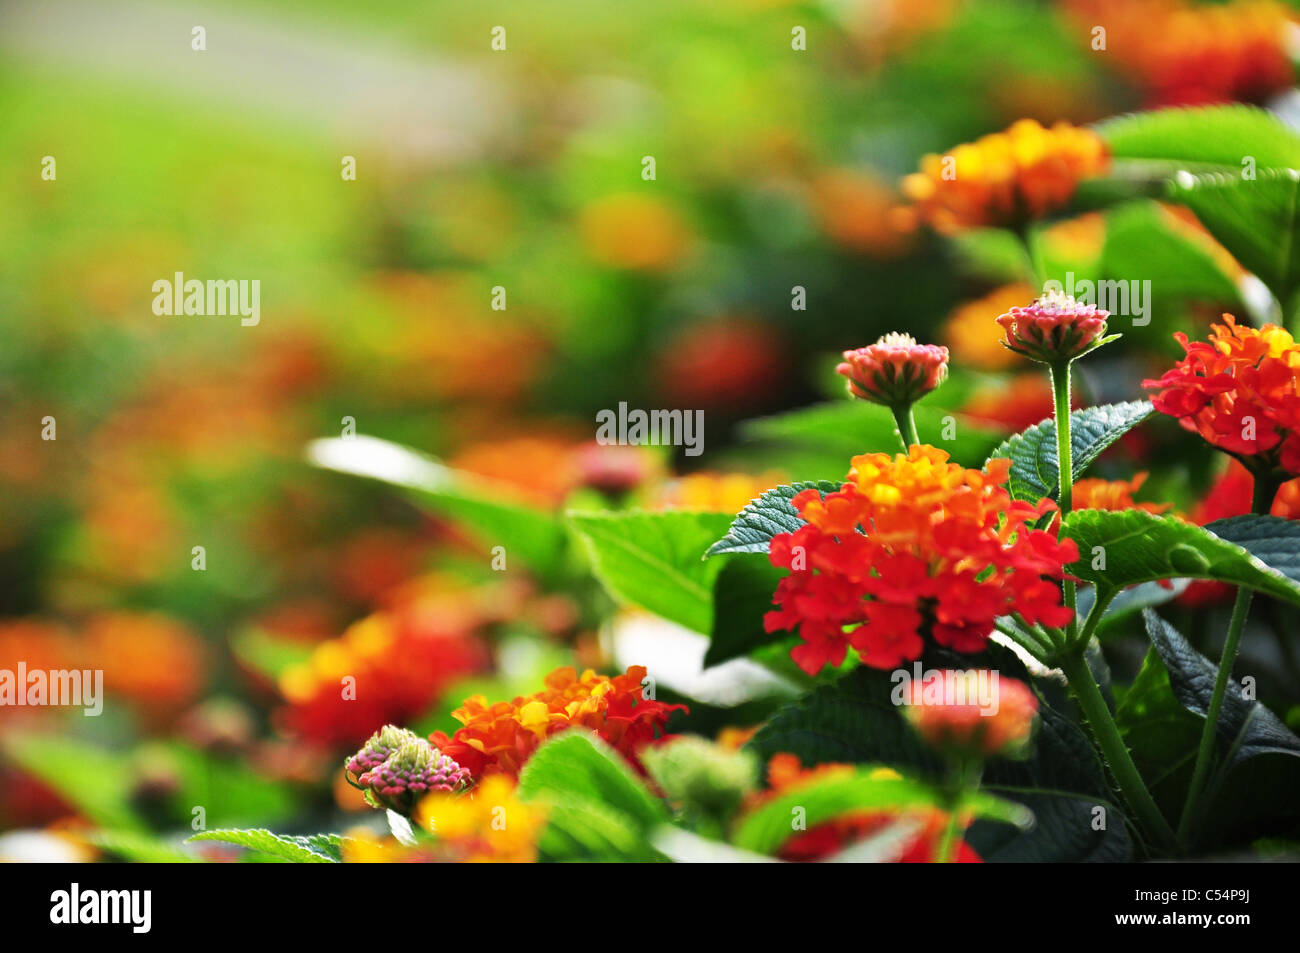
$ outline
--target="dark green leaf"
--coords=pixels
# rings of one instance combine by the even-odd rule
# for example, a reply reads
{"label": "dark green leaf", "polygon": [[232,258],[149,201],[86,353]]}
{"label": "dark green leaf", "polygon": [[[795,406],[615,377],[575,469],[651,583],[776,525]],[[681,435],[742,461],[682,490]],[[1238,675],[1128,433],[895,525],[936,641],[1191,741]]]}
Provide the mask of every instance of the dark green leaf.
{"label": "dark green leaf", "polygon": [[756,648],[784,640],[789,634],[784,632],[767,633],[764,628],[763,616],[773,609],[772,598],[778,583],[785,573],[760,556],[738,556],[727,562],[715,581],[713,629],[704,660],[706,668],[746,654]]}

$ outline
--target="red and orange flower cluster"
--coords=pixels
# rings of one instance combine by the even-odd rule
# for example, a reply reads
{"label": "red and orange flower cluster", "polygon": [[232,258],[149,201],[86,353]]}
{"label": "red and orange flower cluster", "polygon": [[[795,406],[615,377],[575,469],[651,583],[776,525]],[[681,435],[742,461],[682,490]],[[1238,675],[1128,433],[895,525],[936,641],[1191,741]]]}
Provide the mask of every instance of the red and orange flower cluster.
{"label": "red and orange flower cluster", "polygon": [[1254,466],[1271,469],[1277,466],[1292,474],[1300,474],[1300,348],[1286,330],[1270,323],[1259,330],[1238,326],[1231,315],[1225,315],[1223,325],[1213,325],[1208,342],[1190,342],[1182,332],[1175,335],[1187,356],[1159,379],[1143,381],[1144,386],[1154,391],[1153,402],[1158,411],[1178,419],[1183,428],[1198,434],[1210,444]]}
{"label": "red and orange flower cluster", "polygon": [[796,531],[774,537],[769,547],[772,564],[792,571],[779,584],[773,601],[781,607],[764,617],[768,632],[798,629],[804,643],[793,649],[792,658],[809,674],[843,662],[851,645],[870,667],[889,668],[920,657],[926,637],[961,652],[976,652],[984,646],[998,616],[1014,612],[1030,623],[1063,626],[1071,619],[1056,581],[1064,578],[1064,566],[1078,558],[1077,545],[1029,525],[1056,508],[1048,499],[1035,504],[1012,500],[1005,487],[1011,461],[993,459],[982,472],[950,463],[946,452],[927,445],[913,445],[906,456],[878,453],[856,457],[844,488],[823,497],[814,489],[797,494],[791,502],[807,523]]}
{"label": "red and orange flower cluster", "polygon": [[1020,119],[1004,132],[987,135],[973,143],[961,144],[944,155],[930,154],[923,158],[920,171],[904,178],[901,191],[914,204],[902,213],[905,226],[922,220],[941,232],[988,226],[1010,226],[1041,217],[1068,204],[1082,180],[1104,174],[1110,162],[1106,143],[1093,131],[1059,122],[1047,129],[1033,119]]}
{"label": "red and orange flower cluster", "polygon": [[525,761],[547,737],[572,728],[594,731],[635,765],[637,752],[662,734],[671,713],[686,706],[666,704],[643,696],[643,685],[647,672],[643,666],[631,666],[624,675],[609,678],[588,670],[580,675],[571,667],[558,668],[546,677],[544,689],[532,695],[490,705],[482,695],[472,696],[452,714],[463,725],[450,737],[439,730],[430,737],[434,745],[477,778],[494,774],[518,775]]}
{"label": "red and orange flower cluster", "polygon": [[1104,24],[1107,31],[1107,61],[1130,75],[1146,92],[1149,105],[1190,105],[1233,101],[1260,102],[1294,84],[1295,76],[1287,44],[1291,16],[1284,5],[1266,0],[1239,0],[1227,3],[1190,3],[1185,0],[1067,0],[1073,20],[1088,32],[1080,34],[1096,42],[1096,26]]}
{"label": "red and orange flower cluster", "polygon": [[289,704],[277,714],[281,725],[294,734],[328,746],[361,742],[379,725],[404,722],[423,713],[455,679],[483,670],[488,664],[487,649],[474,627],[480,620],[470,611],[453,612],[444,597],[414,600],[367,617],[350,626],[340,638],[317,644],[307,661],[286,670],[280,677],[280,689]]}

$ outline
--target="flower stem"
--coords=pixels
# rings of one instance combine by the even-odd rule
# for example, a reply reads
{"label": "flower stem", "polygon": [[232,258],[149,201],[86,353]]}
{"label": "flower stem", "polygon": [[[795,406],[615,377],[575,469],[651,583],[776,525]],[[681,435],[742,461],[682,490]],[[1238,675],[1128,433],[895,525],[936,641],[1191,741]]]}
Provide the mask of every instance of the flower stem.
{"label": "flower stem", "polygon": [[[1063,530],[1065,517],[1071,512],[1073,484],[1072,466],[1070,361],[1066,360],[1051,366],[1050,373],[1053,391],[1054,415],[1057,438],[1057,454],[1059,487],[1058,502]],[[1065,605],[1074,613],[1076,609],[1076,587],[1073,580],[1067,578],[1063,583]],[[1077,633],[1077,616],[1069,622],[1069,633],[1072,640]]]}
{"label": "flower stem", "polygon": [[1077,646],[1062,656],[1060,665],[1123,795],[1141,822],[1143,829],[1155,838],[1168,852],[1178,851],[1178,841],[1173,830],[1150,794],[1122,738],[1084,656],[1084,649]]}
{"label": "flower stem", "polygon": [[892,406],[891,410],[895,419],[897,431],[903,446],[904,453],[908,453],[911,445],[920,443],[917,431],[911,404]]}
{"label": "flower stem", "polygon": [[[1238,588],[1201,738],[1192,779],[1187,792],[1178,832],[1180,839],[1186,839],[1193,825],[1198,822],[1204,789],[1214,757],[1215,738],[1229,679],[1234,666],[1254,591],[1244,586]],[[1278,489],[1278,481],[1264,472],[1255,472],[1253,488],[1252,513],[1267,514]]]}
{"label": "flower stem", "polygon": [[965,802],[978,785],[982,767],[981,762],[958,759],[950,765],[949,775],[945,788],[945,800],[948,813],[947,821],[935,854],[935,863],[949,863],[953,860],[959,835],[964,829],[961,816]]}

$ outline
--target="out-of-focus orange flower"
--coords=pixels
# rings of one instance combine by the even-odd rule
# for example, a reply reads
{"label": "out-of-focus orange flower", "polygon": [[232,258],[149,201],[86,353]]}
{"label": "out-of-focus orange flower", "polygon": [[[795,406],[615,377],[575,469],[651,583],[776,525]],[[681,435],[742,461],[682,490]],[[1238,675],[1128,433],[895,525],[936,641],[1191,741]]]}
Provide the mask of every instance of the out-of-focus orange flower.
{"label": "out-of-focus orange flower", "polygon": [[203,687],[207,653],[202,642],[190,628],[178,621],[161,614],[116,611],[95,615],[86,624],[83,642],[88,664],[103,671],[105,690],[110,697],[124,696],[142,705],[148,714],[160,718],[175,712],[194,698]]}
{"label": "out-of-focus orange flower", "polygon": [[479,618],[472,608],[455,611],[462,596],[452,594],[449,602],[433,594],[369,616],[350,626],[340,638],[317,645],[307,662],[287,669],[280,677],[280,688],[289,705],[277,714],[282,724],[292,732],[325,746],[362,742],[380,725],[406,722],[422,714],[452,681],[485,668],[488,660],[485,646],[469,626]]}
{"label": "out-of-focus orange flower", "polygon": [[1294,84],[1294,70],[1287,46],[1287,31],[1293,17],[1284,5],[1266,0],[1239,0],[1225,4],[1189,3],[1184,0],[1066,0],[1074,22],[1086,28],[1085,39],[1093,42],[1093,28],[1101,24],[1107,30],[1105,59],[1145,90],[1148,106],[1189,105],[1232,101],[1261,102]]}
{"label": "out-of-focus orange flower", "polygon": [[401,845],[391,838],[380,838],[364,829],[349,832],[341,847],[342,859],[347,863],[441,863],[464,862],[529,863],[537,860],[537,844],[546,823],[546,808],[519,800],[512,778],[498,775],[485,778],[472,792],[457,794],[441,792],[428,795],[416,807],[415,819],[421,828],[432,836],[430,840],[410,846]]}
{"label": "out-of-focus orange flower", "polygon": [[369,528],[344,541],[338,551],[334,574],[340,592],[348,598],[367,604],[376,604],[387,593],[416,574],[422,557],[428,545],[426,541],[395,529],[387,528]]}
{"label": "out-of-focus orange flower", "polygon": [[962,365],[982,370],[996,371],[1008,368],[1017,362],[1017,356],[1003,345],[1004,335],[992,318],[1033,299],[1035,292],[1031,286],[1017,283],[1000,287],[981,298],[960,305],[951,314],[944,325],[943,336],[951,352],[957,354]]}
{"label": "out-of-focus orange flower", "polygon": [[815,488],[799,493],[790,501],[806,522],[793,533],[780,533],[770,541],[771,564],[791,571],[781,579],[772,601],[780,607],[764,617],[766,631],[797,630],[803,641],[790,654],[808,674],[842,664],[851,645],[871,667],[888,668],[920,657],[927,638],[960,652],[978,652],[985,644],[998,616],[1013,613],[1032,623],[1063,626],[1074,614],[1061,604],[1060,580],[1065,566],[1079,557],[1075,542],[1029,526],[1056,508],[1050,500],[1013,501],[1005,488],[1011,461],[991,459],[981,471],[950,463],[946,452],[927,445],[913,445],[906,455],[871,454],[855,457],[844,488],[823,497]]}
{"label": "out-of-focus orange flower", "polygon": [[1072,505],[1073,509],[1123,510],[1136,509],[1155,514],[1163,513],[1172,508],[1171,503],[1136,502],[1134,496],[1149,476],[1148,472],[1140,472],[1130,480],[1108,480],[1097,478],[1080,479],[1073,484]]}
{"label": "out-of-focus orange flower", "polygon": [[1110,164],[1106,144],[1095,132],[1060,122],[1047,129],[1034,120],[1018,120],[1004,132],[988,135],[973,143],[958,145],[946,155],[929,154],[922,159],[921,171],[905,177],[901,190],[913,205],[902,218],[922,221],[943,232],[982,226],[1011,226],[1042,217],[1067,205],[1081,180],[1103,174]]}
{"label": "out-of-focus orange flower", "polygon": [[545,811],[540,806],[523,803],[516,795],[514,781],[503,775],[495,775],[483,779],[467,796],[437,792],[428,796],[417,806],[417,818],[422,827],[435,835],[441,848],[455,850],[466,862],[493,862],[526,863],[536,859],[538,839],[545,824]]}
{"label": "out-of-focus orange flower", "polygon": [[690,241],[689,231],[676,211],[659,199],[635,193],[619,193],[596,200],[582,210],[580,226],[587,252],[596,261],[618,268],[641,271],[662,271],[671,268],[684,258]]}
{"label": "out-of-focus orange flower", "polygon": [[779,333],[769,325],[755,319],[742,317],[727,317],[684,328],[661,350],[656,360],[657,390],[670,405],[734,410],[761,405],[781,386],[786,374],[785,346]]}
{"label": "out-of-focus orange flower", "polygon": [[527,498],[551,505],[559,504],[580,482],[582,476],[578,457],[580,444],[552,436],[521,436],[486,441],[464,449],[449,461],[452,467],[500,482]]}
{"label": "out-of-focus orange flower", "polygon": [[718,746],[732,750],[740,750],[758,731],[763,726],[756,725],[745,728],[725,727],[719,733],[717,739]]}
{"label": "out-of-focus orange flower", "polygon": [[894,258],[906,251],[914,242],[909,232],[900,229],[894,211],[898,201],[893,190],[873,176],[844,169],[822,172],[811,182],[811,197],[813,210],[824,232],[836,243],[848,249],[881,258]]}
{"label": "out-of-focus orange flower", "polygon": [[770,471],[757,475],[700,471],[671,480],[660,489],[653,504],[654,508],[696,509],[714,512],[737,512],[768,489],[785,482],[785,475],[777,471]]}
{"label": "out-of-focus orange flower", "polygon": [[[1031,372],[1018,375],[998,384],[979,388],[966,403],[961,412],[974,423],[986,426],[992,425],[1014,432],[1019,432],[1052,416],[1053,412],[1053,397],[1050,383],[1045,375]],[[1080,397],[1077,393],[1072,396],[1072,409],[1080,406]]]}
{"label": "out-of-focus orange flower", "polygon": [[[929,863],[937,859],[938,847],[948,819],[945,813],[935,808],[921,808],[912,806],[895,810],[851,812],[814,826],[787,839],[778,852],[780,858],[787,861],[808,862],[824,859],[901,821],[916,824],[919,828],[909,841],[901,846],[892,862],[905,863]],[[856,770],[853,765],[830,763],[804,769],[796,755],[778,752],[767,765],[769,789],[749,801],[749,810],[761,805],[777,796],[792,793],[803,787],[840,775],[851,776]],[[959,837],[952,856],[959,863],[979,863],[982,859]],[[897,777],[895,773],[887,769],[880,769],[872,776]]]}
{"label": "out-of-focus orange flower", "polygon": [[451,715],[463,725],[450,737],[438,730],[431,737],[433,744],[478,778],[499,773],[517,776],[524,763],[547,737],[574,727],[594,731],[637,767],[636,753],[662,733],[672,712],[686,708],[643,697],[644,666],[631,666],[625,674],[611,678],[586,670],[580,676],[572,667],[557,668],[546,677],[544,689],[532,695],[490,705],[482,695],[472,696]]}
{"label": "out-of-focus orange flower", "polygon": [[1224,325],[1213,325],[1208,342],[1191,342],[1180,332],[1175,335],[1187,355],[1159,379],[1143,381],[1143,386],[1154,391],[1152,400],[1157,410],[1179,420],[1180,425],[1219,449],[1266,471],[1279,467],[1293,475],[1300,474],[1300,347],[1284,328],[1270,323],[1259,330],[1238,326],[1231,315],[1224,315]]}

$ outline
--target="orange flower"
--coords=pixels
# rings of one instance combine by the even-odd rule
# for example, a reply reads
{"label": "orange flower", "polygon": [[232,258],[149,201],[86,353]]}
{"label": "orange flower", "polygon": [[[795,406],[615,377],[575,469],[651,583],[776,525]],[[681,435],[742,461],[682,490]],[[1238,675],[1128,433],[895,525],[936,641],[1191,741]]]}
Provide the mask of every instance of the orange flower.
{"label": "orange flower", "polygon": [[1145,380],[1142,385],[1157,392],[1152,397],[1156,410],[1177,418],[1185,429],[1197,433],[1210,444],[1256,467],[1268,469],[1279,467],[1292,474],[1300,474],[1300,348],[1286,330],[1272,323],[1258,330],[1236,326],[1233,316],[1224,314],[1225,325],[1213,325],[1208,342],[1191,342],[1180,332],[1175,335],[1187,356],[1158,380]]}
{"label": "orange flower", "polygon": [[[962,409],[962,414],[973,422],[986,426],[992,424],[1013,432],[1019,432],[1052,416],[1053,412],[1053,397],[1050,383],[1045,374],[1027,372],[990,386],[982,387],[970,398]],[[1080,398],[1077,392],[1072,395],[1072,407],[1078,408]],[[1009,350],[1002,348],[1004,353],[1011,355]]]}
{"label": "orange flower", "polygon": [[785,475],[776,471],[770,471],[756,476],[742,473],[720,473],[701,471],[674,479],[661,489],[655,502],[655,507],[694,509],[715,512],[737,512],[768,489],[787,481]]}
{"label": "orange flower", "polygon": [[84,648],[92,667],[103,668],[106,693],[127,697],[147,707],[153,714],[161,715],[178,710],[197,695],[203,686],[205,654],[203,644],[188,626],[161,614],[118,611],[99,615],[89,620],[84,637]]}
{"label": "orange flower", "polygon": [[844,362],[837,366],[836,371],[847,378],[849,395],[891,407],[907,407],[940,385],[947,376],[948,348],[932,345],[921,345],[908,334],[892,332],[879,338],[875,344],[843,352]]}
{"label": "orange flower", "polygon": [[1001,343],[1004,339],[996,324],[990,321],[990,317],[1001,314],[1033,298],[1035,291],[1028,284],[1011,284],[996,289],[984,297],[961,305],[952,312],[944,326],[943,336],[951,350],[959,354],[963,364],[977,369],[994,371],[1008,368],[1016,364],[1016,356]]}
{"label": "orange flower", "polygon": [[852,250],[884,258],[894,258],[907,249],[911,239],[907,233],[899,229],[893,211],[896,201],[894,194],[888,187],[871,176],[847,170],[831,170],[818,175],[812,183],[812,202],[815,213],[825,233],[838,244]]}
{"label": "orange flower", "polygon": [[1063,578],[1065,565],[1079,558],[1075,543],[1029,527],[1056,507],[1047,498],[1034,505],[1012,499],[1005,488],[1011,461],[991,459],[984,470],[971,470],[948,462],[948,453],[927,445],[913,445],[906,456],[880,453],[856,457],[844,487],[823,497],[815,488],[796,495],[791,503],[807,523],[794,532],[774,536],[769,547],[772,564],[792,571],[782,579],[772,600],[781,607],[765,616],[766,631],[798,630],[804,643],[792,649],[792,657],[809,675],[843,662],[851,645],[866,665],[888,669],[921,655],[926,637],[963,653],[981,650],[998,616],[1013,612],[1029,622],[1061,627],[1072,618],[1055,581]]}
{"label": "orange flower", "polygon": [[655,198],[632,193],[623,193],[599,199],[586,207],[581,214],[581,231],[589,254],[601,263],[628,270],[661,271],[671,268],[683,258],[689,239],[689,233],[677,213],[669,206]]}
{"label": "orange flower", "polygon": [[1294,72],[1287,46],[1287,32],[1292,18],[1282,4],[1257,0],[1219,4],[1189,4],[1181,0],[1070,0],[1069,5],[1075,21],[1090,32],[1095,24],[1106,24],[1108,53],[1103,59],[1115,65],[1146,90],[1148,105],[1185,105],[1234,101],[1261,102],[1294,84]]}
{"label": "orange flower", "polygon": [[1120,480],[1112,481],[1096,478],[1082,479],[1074,483],[1072,501],[1073,509],[1123,510],[1128,509],[1139,509],[1156,515],[1172,508],[1172,504],[1160,504],[1148,502],[1137,503],[1133,497],[1149,476],[1146,471],[1138,473],[1131,481]]}
{"label": "orange flower", "polygon": [[391,722],[400,723],[423,714],[453,680],[483,669],[487,663],[487,650],[471,626],[478,618],[472,607],[463,604],[473,597],[466,593],[435,593],[403,603],[391,610],[370,615],[350,626],[340,638],[318,644],[307,661],[284,670],[278,684],[289,705],[277,713],[278,720],[292,733],[328,746],[365,741],[376,726]]}
{"label": "orange flower", "polygon": [[642,696],[646,668],[632,665],[625,675],[608,678],[587,669],[580,677],[572,667],[557,668],[546,677],[544,689],[532,695],[490,705],[483,695],[472,696],[451,715],[463,725],[450,737],[438,730],[431,737],[433,744],[478,778],[499,773],[517,776],[524,763],[547,737],[574,727],[595,732],[637,766],[636,752],[662,732],[671,713],[686,706],[665,704]]}
{"label": "orange flower", "polygon": [[1110,160],[1105,142],[1094,132],[1059,121],[1049,129],[1031,119],[1021,119],[1002,133],[988,135],[971,144],[959,145],[944,156],[932,154],[923,158],[920,171],[903,179],[902,192],[913,204],[906,217],[918,219],[943,232],[975,227],[1013,225],[1042,217],[1067,205],[1081,180],[1105,173]]}

